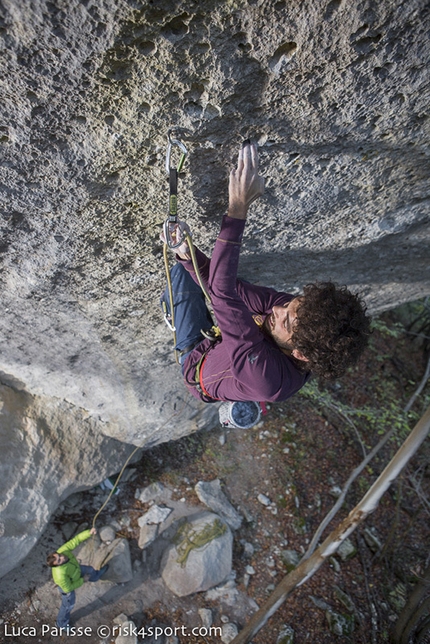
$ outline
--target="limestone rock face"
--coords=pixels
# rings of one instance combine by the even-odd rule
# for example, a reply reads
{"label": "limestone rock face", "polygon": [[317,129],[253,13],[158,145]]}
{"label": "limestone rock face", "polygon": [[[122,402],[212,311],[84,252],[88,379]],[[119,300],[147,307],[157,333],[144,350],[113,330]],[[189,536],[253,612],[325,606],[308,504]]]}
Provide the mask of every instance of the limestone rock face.
{"label": "limestone rock face", "polygon": [[100,431],[100,425],[89,414],[70,405],[52,398],[32,396],[27,392],[0,385],[0,474],[2,489],[0,511],[0,528],[2,556],[0,560],[0,576],[4,575],[23,559],[38,539],[48,520],[59,504],[73,492],[94,486],[111,473],[119,470],[133,447],[106,436]]}
{"label": "limestone rock face", "polygon": [[[164,283],[159,232],[167,211],[168,188],[164,166],[167,128],[175,125],[190,151],[179,186],[179,214],[188,221],[201,248],[210,253],[227,200],[228,173],[242,139],[252,137],[259,143],[262,170],[267,179],[265,196],[252,207],[242,253],[241,276],[296,293],[306,282],[331,278],[363,292],[373,312],[430,293],[428,250],[428,201],[425,184],[428,176],[427,4],[424,0],[347,3],[343,0],[318,2],[186,0],[147,2],[139,0],[68,0],[4,0],[0,9],[0,72],[2,83],[0,130],[0,296],[1,382],[19,382],[19,395],[32,397],[43,417],[42,403],[56,408],[57,420],[34,428],[34,444],[25,438],[35,475],[30,494],[22,491],[1,508],[1,519],[18,548],[32,540],[59,499],[96,479],[91,465],[96,457],[105,476],[111,469],[113,455],[100,456],[94,445],[109,444],[108,438],[145,447],[181,436],[214,421],[216,408],[200,405],[186,395],[171,351],[172,341],[157,305]],[[33,446],[46,440],[73,454],[66,465]],[[12,469],[22,463],[16,451],[5,467],[14,490]],[[58,426],[70,427],[65,444],[55,443]],[[92,428],[94,446],[75,421]],[[11,520],[19,503],[20,519]]]}

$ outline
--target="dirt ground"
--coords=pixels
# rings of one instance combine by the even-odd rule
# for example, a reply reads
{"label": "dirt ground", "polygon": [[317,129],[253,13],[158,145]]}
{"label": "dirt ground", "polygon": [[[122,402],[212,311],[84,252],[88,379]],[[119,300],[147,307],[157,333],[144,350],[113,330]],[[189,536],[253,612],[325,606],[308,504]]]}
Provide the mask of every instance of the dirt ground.
{"label": "dirt ground", "polygon": [[[64,521],[91,522],[94,508],[101,499],[99,490],[81,493],[77,507],[59,510],[41,541],[21,565],[2,580],[0,599],[4,608],[1,614],[0,641],[17,643],[66,641],[110,644],[115,638],[96,635],[98,625],[109,623],[122,611],[132,618],[137,627],[160,624],[172,628],[201,626],[198,608],[211,608],[214,626],[220,627],[227,618],[241,629],[252,614],[252,600],[261,607],[288,570],[282,551],[293,550],[303,555],[316,529],[336,500],[336,495],[364,455],[395,422],[399,431],[364,471],[348,493],[343,507],[324,534],[328,534],[354,507],[406,437],[407,427],[398,410],[404,407],[419,384],[426,367],[427,355],[415,336],[396,329],[397,319],[394,313],[383,315],[373,334],[370,347],[358,366],[341,380],[320,391],[313,385],[310,395],[301,394],[284,403],[271,406],[260,424],[249,430],[214,428],[147,451],[135,467],[134,478],[120,487],[120,493],[112,499],[98,521],[99,528],[113,517],[122,519],[124,529],[119,532],[129,540],[136,575],[130,583],[118,586],[101,582],[90,597],[81,593],[71,624],[92,629],[90,636],[62,638],[50,635],[41,636],[40,625],[54,621],[60,601],[49,580],[49,573],[41,562],[49,544],[58,539],[58,528]],[[253,639],[253,644],[275,644],[285,624],[294,630],[294,644],[385,644],[407,599],[429,563],[430,444],[428,440],[380,502],[378,509],[350,536],[356,553],[344,562],[337,554],[303,585],[297,589]],[[200,504],[193,487],[195,483],[220,478],[225,493],[245,519],[241,528],[234,533],[233,567],[238,594],[232,601],[208,600],[203,593],[179,599],[166,589],[156,572],[155,554],[150,549],[144,563],[137,542],[139,531],[137,520],[146,507],[135,499],[135,490],[158,480],[173,490],[173,500],[188,507]],[[330,631],[326,606],[355,624],[350,634],[337,635]],[[177,629],[180,644],[221,644],[220,634],[183,637]],[[415,402],[409,428],[423,412],[430,398],[429,384]],[[5,635],[5,624],[22,630],[11,636]],[[257,499],[263,493],[272,503],[267,507]],[[37,635],[28,635],[22,629],[34,625]],[[421,644],[430,644],[430,633],[422,635]],[[138,641],[163,643],[148,636]],[[254,569],[247,582],[246,566]],[[252,554],[244,544],[253,544]],[[377,539],[371,543],[369,532]]]}

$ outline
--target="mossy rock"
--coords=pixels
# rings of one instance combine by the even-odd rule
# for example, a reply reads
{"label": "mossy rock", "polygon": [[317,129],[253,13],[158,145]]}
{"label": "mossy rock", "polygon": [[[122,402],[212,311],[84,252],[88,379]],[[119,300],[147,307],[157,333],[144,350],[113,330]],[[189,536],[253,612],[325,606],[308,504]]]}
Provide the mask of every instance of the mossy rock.
{"label": "mossy rock", "polygon": [[332,610],[326,610],[326,617],[329,624],[330,631],[334,634],[340,636],[349,635],[354,632],[355,624],[355,620],[354,615],[350,615],[337,613]]}
{"label": "mossy rock", "polygon": [[289,625],[285,625],[280,632],[276,641],[276,644],[294,644],[294,636],[295,634],[293,629]]}

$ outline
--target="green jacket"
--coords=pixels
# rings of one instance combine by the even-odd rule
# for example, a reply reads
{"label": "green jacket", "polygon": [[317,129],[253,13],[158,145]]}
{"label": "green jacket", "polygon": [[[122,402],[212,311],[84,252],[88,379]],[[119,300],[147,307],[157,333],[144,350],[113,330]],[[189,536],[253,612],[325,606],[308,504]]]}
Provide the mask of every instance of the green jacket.
{"label": "green jacket", "polygon": [[69,561],[59,566],[52,567],[52,574],[54,582],[61,588],[63,592],[68,593],[80,587],[85,582],[81,574],[80,566],[72,551],[82,542],[90,538],[91,534],[91,530],[85,530],[61,546],[56,552],[59,554],[63,554],[68,557]]}

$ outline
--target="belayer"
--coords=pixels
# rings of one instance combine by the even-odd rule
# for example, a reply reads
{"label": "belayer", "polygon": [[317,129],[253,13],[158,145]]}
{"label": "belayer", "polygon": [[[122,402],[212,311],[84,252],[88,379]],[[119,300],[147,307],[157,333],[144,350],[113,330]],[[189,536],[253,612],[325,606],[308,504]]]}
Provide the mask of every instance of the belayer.
{"label": "belayer", "polygon": [[[184,241],[176,250],[177,262],[171,271],[176,333],[176,346],[186,386],[195,397],[205,402],[226,401],[283,401],[297,392],[313,374],[321,378],[337,378],[356,362],[367,344],[370,324],[365,305],[356,294],[331,282],[309,284],[304,287],[303,295],[296,296],[246,282],[237,277],[239,257],[248,208],[264,192],[264,179],[258,173],[257,147],[246,140],[239,152],[237,168],[230,172],[228,213],[222,219],[221,228],[210,259],[195,246],[195,253],[202,280],[211,298],[212,307],[221,335],[215,338],[205,336],[202,332],[213,324],[195,273],[188,243]],[[179,220],[173,234],[179,235],[189,227]],[[169,311],[169,298],[167,288],[162,300]]]}
{"label": "belayer", "polygon": [[60,592],[62,600],[56,623],[57,627],[67,629],[69,626],[71,612],[75,604],[75,590],[81,586],[85,581],[96,582],[107,572],[109,565],[105,565],[99,570],[95,570],[92,566],[80,565],[73,552],[82,542],[88,539],[97,532],[95,528],[91,528],[80,533],[64,544],[56,551],[48,555],[46,560],[47,564],[52,570],[52,577]]}

